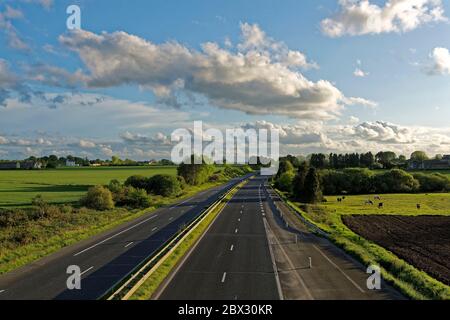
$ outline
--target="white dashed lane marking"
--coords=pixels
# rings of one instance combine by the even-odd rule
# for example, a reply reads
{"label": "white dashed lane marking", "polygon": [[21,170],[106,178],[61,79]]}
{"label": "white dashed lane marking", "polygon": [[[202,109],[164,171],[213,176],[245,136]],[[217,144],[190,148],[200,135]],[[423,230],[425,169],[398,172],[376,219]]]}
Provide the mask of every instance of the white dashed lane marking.
{"label": "white dashed lane marking", "polygon": [[157,230],[158,228],[159,227],[154,227],[152,230],[152,232]]}
{"label": "white dashed lane marking", "polygon": [[135,242],[131,242],[126,245],[125,244],[125,248],[126,248],[133,244]]}
{"label": "white dashed lane marking", "polygon": [[94,268],[92,265],[91,267],[82,272],[80,275],[83,275],[88,272]]}
{"label": "white dashed lane marking", "polygon": [[234,245],[231,245],[230,250],[231,251],[233,251],[234,247]]}
{"label": "white dashed lane marking", "polygon": [[224,272],[222,278],[221,282],[224,283],[226,279],[226,272]]}

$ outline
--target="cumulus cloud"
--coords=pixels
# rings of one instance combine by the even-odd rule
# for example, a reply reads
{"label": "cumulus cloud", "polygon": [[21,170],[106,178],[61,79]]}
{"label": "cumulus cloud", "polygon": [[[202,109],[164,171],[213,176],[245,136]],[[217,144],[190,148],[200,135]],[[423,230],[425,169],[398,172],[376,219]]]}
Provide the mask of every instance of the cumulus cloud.
{"label": "cumulus cloud", "polygon": [[403,126],[382,121],[366,122],[361,122],[356,118],[352,118],[349,125],[335,125],[325,122],[309,122],[304,121],[293,124],[277,124],[265,121],[243,124],[244,129],[255,128],[278,129],[280,134],[280,150],[282,154],[304,155],[315,152],[330,153],[330,152],[343,153],[391,150],[399,154],[409,155],[416,150],[423,150],[431,155],[438,154],[448,154],[450,142],[450,129],[414,126]]}
{"label": "cumulus cloud", "polygon": [[312,66],[301,52],[289,50],[286,45],[269,38],[257,25],[241,24],[242,40],[235,51],[221,48],[215,43],[204,43],[200,51],[194,50],[175,42],[155,44],[138,37],[122,32],[96,34],[86,31],[76,31],[60,37],[60,42],[70,49],[78,53],[88,70],[88,74],[78,75],[90,87],[109,87],[127,84],[136,84],[143,88],[150,89],[160,98],[175,97],[174,92],[181,91],[206,97],[212,104],[222,108],[242,111],[248,114],[282,115],[300,118],[319,119],[330,119],[336,117],[347,104],[358,104],[369,105],[374,103],[365,99],[347,97],[329,81],[325,80],[314,81],[308,80],[298,69]]}
{"label": "cumulus cloud", "polygon": [[398,33],[411,31],[424,24],[432,22],[438,22],[448,20],[444,15],[444,8],[441,0],[389,0],[385,2],[384,7],[374,4],[367,0],[339,0],[340,11],[333,17],[324,19],[321,23],[322,32],[329,37],[340,37],[346,35],[356,36],[354,35],[376,34],[396,32]]}
{"label": "cumulus cloud", "polygon": [[446,48],[438,47],[434,49],[430,55],[431,61],[432,59],[432,64],[426,68],[426,70],[429,74],[450,75],[450,53],[448,49]]}
{"label": "cumulus cloud", "polygon": [[88,140],[83,140],[83,139],[79,141],[78,145],[82,148],[86,148],[90,149],[91,148],[95,148],[96,146],[97,145],[93,142]]}
{"label": "cumulus cloud", "polygon": [[4,32],[7,38],[9,47],[18,50],[25,51],[29,50],[29,46],[22,40],[12,22],[12,21],[23,18],[23,13],[19,10],[11,7],[7,5],[5,10],[2,12],[0,12],[0,30]]}

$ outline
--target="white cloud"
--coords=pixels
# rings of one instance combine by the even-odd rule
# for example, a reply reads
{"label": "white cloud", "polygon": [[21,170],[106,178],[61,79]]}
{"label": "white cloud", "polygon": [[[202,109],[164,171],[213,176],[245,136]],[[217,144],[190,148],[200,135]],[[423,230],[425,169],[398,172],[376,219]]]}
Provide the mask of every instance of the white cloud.
{"label": "white cloud", "polygon": [[93,142],[88,140],[83,140],[83,139],[79,141],[79,146],[82,148],[86,148],[90,149],[91,148],[95,148],[96,146],[97,145]]}
{"label": "white cloud", "polygon": [[339,0],[340,10],[335,16],[324,20],[321,23],[322,30],[325,35],[332,37],[340,37],[345,35],[349,35],[353,36],[358,35],[387,33],[394,32],[398,33],[411,31],[424,24],[443,21],[447,19],[444,15],[444,8],[441,0],[390,0],[386,1],[383,7],[374,4],[367,0]]}
{"label": "white cloud", "polygon": [[365,77],[369,75],[369,73],[367,72],[365,72],[359,68],[355,69],[355,70],[353,74],[356,77]]}
{"label": "white cloud", "polygon": [[430,55],[431,60],[432,58],[432,65],[427,67],[426,70],[429,74],[431,74],[450,75],[450,53],[448,49],[446,48],[438,47],[433,50],[433,51]]}
{"label": "white cloud", "polygon": [[28,51],[29,47],[22,39],[19,35],[15,27],[13,26],[12,21],[23,18],[23,13],[19,10],[13,8],[7,5],[5,11],[0,12],[0,30],[4,32],[7,38],[9,47],[18,50],[24,51]]}
{"label": "white cloud", "polygon": [[282,115],[299,118],[328,119],[336,117],[347,103],[374,104],[368,100],[359,98],[348,98],[330,82],[325,80],[311,81],[298,71],[298,67],[307,68],[312,66],[300,52],[288,50],[285,45],[268,38],[257,25],[242,24],[242,41],[237,52],[220,48],[216,43],[204,43],[201,51],[192,50],[176,42],[171,42],[158,45],[124,32],[95,34],[87,31],[77,31],[60,37],[61,43],[79,54],[89,72],[85,75],[78,74],[91,87],[109,87],[127,84],[136,84],[144,88],[152,90],[158,97],[174,97],[174,92],[182,91],[201,95],[209,99],[211,103],[222,108],[242,111],[249,114]]}

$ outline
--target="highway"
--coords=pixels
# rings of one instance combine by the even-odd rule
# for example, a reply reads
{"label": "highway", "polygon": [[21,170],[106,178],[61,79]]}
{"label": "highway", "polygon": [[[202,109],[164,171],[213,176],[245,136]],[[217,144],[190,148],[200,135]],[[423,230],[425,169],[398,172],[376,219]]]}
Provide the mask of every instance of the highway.
{"label": "highway", "polygon": [[201,300],[205,299],[220,300],[245,300],[249,299],[260,300],[271,300],[280,298],[269,246],[262,214],[261,214],[258,190],[261,178],[251,180],[235,194],[217,218],[202,239],[169,281],[165,282],[155,298],[166,300]]}
{"label": "highway", "polygon": [[[215,201],[226,191],[238,183],[242,179],[235,179],[224,185],[202,192],[197,195],[172,206],[161,208],[111,230],[63,249],[51,255],[19,269],[0,276],[0,300],[35,300],[66,299],[88,300],[100,298],[104,293],[136,267],[142,261],[153,253],[184,226],[200,214],[204,208],[210,205]],[[66,271],[69,265],[76,265],[80,267],[82,273],[81,290],[68,290],[66,282],[69,276]]]}
{"label": "highway", "polygon": [[401,295],[383,282],[381,290],[368,290],[366,284],[367,276],[364,267],[326,240],[311,233],[295,215],[287,208],[267,185],[267,178],[258,177],[253,179],[236,194],[219,215],[203,237],[159,288],[152,299],[173,300],[185,299],[242,300],[287,299],[292,300],[337,299],[365,299],[404,299]]}

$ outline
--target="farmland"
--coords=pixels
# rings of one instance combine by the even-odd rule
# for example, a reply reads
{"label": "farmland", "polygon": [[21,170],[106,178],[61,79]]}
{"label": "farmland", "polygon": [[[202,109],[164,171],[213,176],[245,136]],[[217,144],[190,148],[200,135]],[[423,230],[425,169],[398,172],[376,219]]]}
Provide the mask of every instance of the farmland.
{"label": "farmland", "polygon": [[150,176],[158,174],[165,174],[176,175],[176,167],[101,167],[97,168],[65,168],[50,170],[14,170],[0,171],[0,207],[16,207],[29,206],[33,197],[39,194],[43,195],[44,199],[51,203],[69,203],[77,201],[84,194],[90,186],[100,184],[107,184],[111,179],[116,179],[122,182],[126,180],[129,176],[136,175]]}
{"label": "farmland", "polygon": [[423,216],[369,215],[347,215],[343,217],[343,222],[353,231],[367,239],[372,241],[391,251],[401,258],[446,284],[450,286],[450,216]]}

